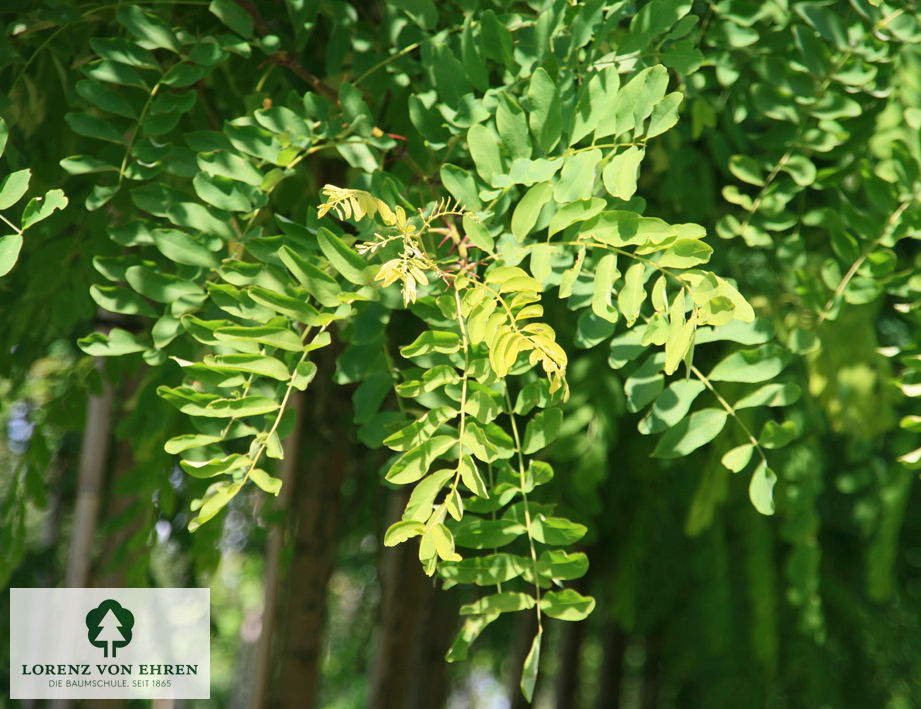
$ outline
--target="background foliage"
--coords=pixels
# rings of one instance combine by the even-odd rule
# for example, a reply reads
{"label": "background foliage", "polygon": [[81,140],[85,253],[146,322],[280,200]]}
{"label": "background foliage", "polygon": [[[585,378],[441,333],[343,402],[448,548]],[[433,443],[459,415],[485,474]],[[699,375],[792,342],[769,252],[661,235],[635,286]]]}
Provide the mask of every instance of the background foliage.
{"label": "background foliage", "polygon": [[921,703],[921,562],[913,470],[921,464],[921,349],[918,342],[921,24],[913,3],[748,1],[548,2],[393,0],[368,4],[213,0],[208,2],[30,3],[2,10],[3,159],[0,210],[9,234],[0,238],[4,452],[0,460],[0,575],[7,585],[210,585],[215,605],[214,697],[227,706],[489,706],[490,696],[557,706],[911,707]]}

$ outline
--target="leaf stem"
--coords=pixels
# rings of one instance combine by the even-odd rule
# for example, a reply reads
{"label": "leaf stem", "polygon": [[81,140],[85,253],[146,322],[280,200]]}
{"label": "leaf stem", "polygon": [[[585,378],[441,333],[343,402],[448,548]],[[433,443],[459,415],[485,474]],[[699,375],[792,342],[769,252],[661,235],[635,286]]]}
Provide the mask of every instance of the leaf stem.
{"label": "leaf stem", "polygon": [[510,396],[506,387],[505,396],[506,404],[517,455],[520,482],[523,504],[526,532],[528,539],[534,577],[538,634],[542,633],[541,595],[538,571],[538,564],[535,544],[532,532],[532,523],[525,486],[525,469],[521,443]]}

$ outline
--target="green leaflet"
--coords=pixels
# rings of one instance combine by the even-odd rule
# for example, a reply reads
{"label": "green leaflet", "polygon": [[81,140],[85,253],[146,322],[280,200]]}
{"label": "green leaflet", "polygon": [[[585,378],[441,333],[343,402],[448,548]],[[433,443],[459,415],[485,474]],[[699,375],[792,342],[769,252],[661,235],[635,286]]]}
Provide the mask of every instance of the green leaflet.
{"label": "green leaflet", "polygon": [[536,683],[539,665],[540,653],[540,649],[542,634],[540,630],[535,636],[525,660],[520,681],[520,687],[525,698],[529,703],[532,700]]}
{"label": "green leaflet", "polygon": [[14,172],[6,176],[0,184],[0,209],[7,209],[19,201],[28,189],[31,176],[31,169],[22,169]]}
{"label": "green leaflet", "polygon": [[366,263],[358,254],[353,251],[338,237],[326,228],[322,227],[318,231],[318,241],[321,249],[334,268],[343,276],[352,283],[359,285],[365,285],[373,279],[365,274]]}
{"label": "green leaflet", "polygon": [[533,608],[537,603],[531,595],[519,592],[503,592],[486,596],[473,603],[462,605],[459,611],[461,615],[479,615],[487,613],[501,613],[518,611]]}
{"label": "green leaflet", "polygon": [[628,200],[636,193],[639,166],[645,154],[645,150],[631,145],[623,152],[614,157],[605,168],[602,174],[605,187],[611,195],[623,200]]}
{"label": "green leaflet", "polygon": [[707,377],[712,381],[760,382],[774,378],[784,369],[787,359],[783,351],[775,345],[766,345],[759,348],[747,350],[741,350],[728,356],[716,365]]}
{"label": "green leaflet", "polygon": [[544,206],[549,200],[553,191],[553,186],[548,182],[542,182],[531,187],[515,208],[512,218],[511,226],[513,235],[520,243],[528,235],[537,222],[539,214]]}
{"label": "green leaflet", "polygon": [[530,108],[529,121],[531,132],[537,144],[545,155],[549,155],[560,139],[562,128],[562,113],[559,90],[549,75],[543,68],[539,68],[532,76],[528,89],[528,99]]}
{"label": "green leaflet", "polygon": [[595,602],[594,598],[583,596],[572,589],[566,589],[562,591],[549,591],[541,599],[540,605],[542,611],[551,617],[569,621],[577,621],[585,619],[595,607]]}
{"label": "green leaflet", "polygon": [[755,449],[753,444],[747,443],[736,447],[724,454],[721,459],[721,463],[730,471],[736,473],[742,471],[749,463]]}
{"label": "green leaflet", "polygon": [[547,447],[556,438],[559,433],[563,417],[562,410],[557,407],[553,407],[544,410],[535,415],[528,423],[525,431],[522,449],[523,454],[531,454]]}
{"label": "green leaflet", "polygon": [[388,481],[397,484],[406,484],[414,482],[422,478],[428,471],[434,460],[455,446],[456,440],[448,436],[436,436],[404,453],[395,461],[386,475]]}
{"label": "green leaflet", "polygon": [[0,277],[6,275],[15,265],[22,247],[23,239],[20,234],[13,234],[0,237]]}
{"label": "green leaflet", "polygon": [[776,474],[768,468],[766,463],[762,462],[754,472],[751,479],[749,489],[749,496],[753,505],[759,513],[766,515],[772,515],[774,511],[773,489],[777,479]]}
{"label": "green leaflet", "polygon": [[659,441],[652,455],[661,458],[675,458],[687,455],[713,439],[719,434],[726,422],[727,414],[725,410],[714,408],[706,408],[695,412],[689,417],[681,421],[665,433]]}

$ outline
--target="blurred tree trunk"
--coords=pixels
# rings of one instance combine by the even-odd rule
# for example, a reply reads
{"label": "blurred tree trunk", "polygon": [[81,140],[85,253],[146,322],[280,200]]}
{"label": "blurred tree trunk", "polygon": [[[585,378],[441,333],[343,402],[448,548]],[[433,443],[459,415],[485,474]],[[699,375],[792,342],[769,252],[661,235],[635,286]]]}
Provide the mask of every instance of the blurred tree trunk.
{"label": "blurred tree trunk", "polygon": [[[368,706],[372,709],[433,709],[443,706],[446,692],[444,658],[453,630],[456,611],[444,592],[435,589],[433,580],[426,577],[418,560],[417,547],[411,543],[381,550],[381,593],[376,648],[371,673]],[[390,493],[386,522],[388,524],[399,520],[409,496],[406,490]]]}
{"label": "blurred tree trunk", "polygon": [[623,667],[627,636],[615,622],[607,621],[604,626],[603,660],[600,673],[600,684],[596,704],[597,709],[619,709],[623,675]]}
{"label": "blurred tree trunk", "polygon": [[275,510],[278,517],[271,520],[272,527],[267,540],[264,577],[264,601],[260,637],[255,651],[251,706],[255,709],[264,709],[268,704],[269,691],[275,632],[281,593],[280,582],[281,577],[282,553],[285,541],[286,527],[283,516],[289,506],[296,471],[299,466],[300,459],[305,397],[304,392],[293,393],[291,406],[296,413],[296,422],[293,430],[284,440],[285,457],[280,466],[280,477],[282,481],[282,488],[276,501]]}
{"label": "blurred tree trunk", "polygon": [[326,615],[327,585],[336,559],[341,500],[340,488],[348,466],[350,449],[342,434],[351,426],[351,403],[348,391],[332,382],[336,352],[325,352],[317,361],[319,370],[311,387],[301,433],[304,439],[301,449],[307,451],[294,477],[291,503],[293,556],[287,578],[287,605],[281,624],[283,631],[278,679],[273,686],[271,705],[283,709],[310,709],[318,705],[318,696],[322,641]]}
{"label": "blurred tree trunk", "polygon": [[[585,635],[585,622],[565,622],[562,627],[559,667],[556,680],[556,706],[560,709],[570,709],[579,705],[579,676],[581,648]],[[582,591],[581,584],[577,584],[576,590]]]}
{"label": "blurred tree trunk", "polygon": [[81,446],[75,507],[65,581],[65,587],[83,587],[87,585],[92,555],[92,547],[96,529],[106,463],[108,458],[112,416],[113,388],[104,376],[102,359],[97,358],[95,365],[102,379],[102,393],[90,394],[87,399],[85,427]]}

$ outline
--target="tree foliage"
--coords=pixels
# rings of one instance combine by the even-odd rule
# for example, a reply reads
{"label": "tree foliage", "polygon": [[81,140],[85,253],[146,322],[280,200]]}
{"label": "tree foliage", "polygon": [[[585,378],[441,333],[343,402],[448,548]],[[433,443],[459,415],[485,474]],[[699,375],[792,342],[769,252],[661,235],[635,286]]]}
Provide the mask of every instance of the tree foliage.
{"label": "tree foliage", "polygon": [[[536,631],[521,672],[520,690],[531,701],[537,680],[545,620],[584,621],[597,605],[627,631],[659,625],[674,601],[644,607],[662,517],[679,513],[685,534],[709,541],[700,563],[721,568],[693,604],[740,596],[748,618],[750,653],[769,689],[716,687],[710,705],[751,705],[805,686],[803,705],[906,706],[919,698],[919,682],[884,673],[853,696],[782,665],[782,646],[813,657],[852,642],[826,623],[825,614],[882,619],[898,611],[917,630],[917,571],[904,571],[898,543],[921,454],[918,361],[921,94],[917,84],[921,16],[911,4],[653,0],[646,2],[397,1],[361,6],[339,1],[270,3],[215,0],[205,3],[46,4],[16,13],[0,48],[8,96],[2,108],[11,131],[0,201],[11,235],[0,237],[1,288],[9,304],[0,359],[14,401],[55,338],[76,339],[84,356],[110,358],[110,374],[140,368],[133,412],[120,433],[142,440],[131,479],[159,501],[161,513],[201,536],[243,498],[281,492],[274,466],[295,423],[290,397],[313,392],[322,356],[335,357],[334,383],[351,388],[357,442],[381,454],[359,484],[406,488],[405,509],[383,536],[384,545],[416,545],[422,569],[445,587],[467,586],[460,631],[446,659],[464,660],[473,641],[504,613],[534,613]],[[23,558],[27,501],[40,502],[48,463],[61,443],[52,407],[22,452],[4,502],[5,575]],[[689,648],[677,647],[674,693],[702,706]],[[858,644],[875,672],[896,662],[885,651]],[[30,166],[48,191],[17,209],[29,186]],[[744,546],[742,570],[722,568],[733,543]],[[184,473],[180,508],[168,473],[175,461]],[[865,553],[861,582],[842,548]],[[72,354],[78,382],[91,376],[88,360]],[[606,544],[614,558],[589,571]]]}

